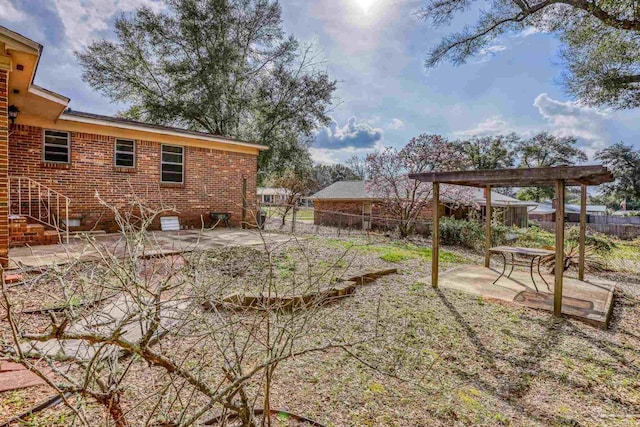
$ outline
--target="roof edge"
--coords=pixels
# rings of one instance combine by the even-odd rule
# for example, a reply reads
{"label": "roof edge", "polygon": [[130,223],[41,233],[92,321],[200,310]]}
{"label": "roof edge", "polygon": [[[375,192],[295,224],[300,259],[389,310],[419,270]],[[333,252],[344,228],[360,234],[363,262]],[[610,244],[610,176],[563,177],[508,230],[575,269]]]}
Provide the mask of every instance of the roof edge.
{"label": "roof edge", "polygon": [[[152,133],[169,135],[188,138],[192,139],[196,139],[254,148],[261,151],[268,150],[270,147],[263,145],[209,134],[190,131],[183,129],[164,126],[158,126],[141,122],[119,120],[118,118],[106,116],[92,117],[88,117],[81,112],[71,111],[66,110],[59,116],[59,120],[69,121],[134,130]],[[92,113],[83,113],[87,115]]]}
{"label": "roof edge", "polygon": [[42,45],[29,38],[7,28],[3,26],[0,26],[0,34],[12,39],[16,42],[37,51],[39,57],[42,51],[43,47]]}
{"label": "roof edge", "polygon": [[62,105],[66,107],[70,101],[70,98],[66,97],[62,95],[32,83],[28,89],[29,92],[33,94]]}

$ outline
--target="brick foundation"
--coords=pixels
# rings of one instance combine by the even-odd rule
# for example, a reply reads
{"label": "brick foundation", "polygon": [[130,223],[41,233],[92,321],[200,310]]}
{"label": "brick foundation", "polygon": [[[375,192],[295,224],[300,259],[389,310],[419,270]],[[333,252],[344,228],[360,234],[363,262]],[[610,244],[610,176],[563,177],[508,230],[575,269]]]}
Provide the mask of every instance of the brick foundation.
{"label": "brick foundation", "polygon": [[7,70],[0,69],[0,265],[5,268],[8,264],[9,236],[8,211],[8,141],[9,137],[8,110],[8,82],[9,74]]}
{"label": "brick foundation", "polygon": [[[174,208],[178,213],[167,213],[163,216],[177,215],[180,219],[181,226],[200,228],[203,218],[208,226],[210,211],[231,212],[231,224],[239,227],[242,217],[243,193],[243,181],[246,177],[247,209],[247,222],[254,222],[251,213],[255,211],[255,206],[257,159],[256,155],[185,146],[184,184],[160,184],[160,158],[161,144],[153,141],[136,141],[136,167],[132,170],[114,168],[113,160],[115,136],[71,132],[71,162],[68,166],[51,164],[42,162],[43,128],[25,125],[16,125],[9,139],[9,175],[29,177],[71,198],[70,218],[80,219],[81,223],[77,230],[99,229],[112,232],[118,229],[112,213],[102,205],[96,195],[96,191],[106,203],[127,211],[133,198],[138,198],[150,206],[158,207],[162,205]],[[160,228],[158,219],[153,228]]]}

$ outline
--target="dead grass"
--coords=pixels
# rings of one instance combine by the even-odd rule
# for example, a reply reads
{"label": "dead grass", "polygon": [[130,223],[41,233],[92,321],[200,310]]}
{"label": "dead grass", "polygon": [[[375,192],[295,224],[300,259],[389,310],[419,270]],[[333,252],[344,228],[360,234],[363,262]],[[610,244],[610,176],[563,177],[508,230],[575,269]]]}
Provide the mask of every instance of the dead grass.
{"label": "dead grass", "polygon": [[[335,274],[322,283],[329,283],[339,274],[349,275],[365,269],[398,267],[400,272],[359,288],[355,295],[323,309],[319,322],[304,344],[320,342],[327,330],[338,331],[347,339],[373,334],[379,339],[356,346],[350,355],[338,350],[296,358],[280,365],[273,390],[273,406],[312,418],[330,426],[633,426],[640,425],[640,284],[632,272],[609,273],[608,277],[619,281],[611,328],[604,332],[577,321],[553,318],[550,314],[506,304],[497,304],[454,291],[433,289],[430,285],[430,252],[419,244],[396,244],[383,240],[369,246],[368,241],[313,238],[300,241],[315,267],[306,272],[301,263],[298,245],[283,245],[277,252],[278,281],[284,289],[304,278],[330,269]],[[206,274],[217,275],[240,289],[248,289],[264,276],[264,252],[247,248],[195,254],[208,260]],[[142,398],[163,384],[164,374],[137,363],[125,388],[127,398],[138,403],[131,415],[148,410]],[[195,352],[185,359],[205,377],[218,360],[214,349],[170,337],[162,345],[180,353],[188,349]],[[28,392],[46,395],[42,387],[0,394],[2,417],[31,405]],[[62,406],[35,415],[31,425],[72,425],[72,415]],[[444,247],[442,270],[460,262],[479,263],[481,258],[473,252]],[[201,323],[184,326],[203,331],[213,326],[211,316],[203,312]],[[178,388],[167,392],[167,414],[180,395]],[[277,426],[295,425],[281,418]],[[96,415],[96,426],[106,421]],[[630,247],[630,258],[639,255]],[[632,269],[640,268],[634,261]],[[4,320],[0,325],[6,333]]]}

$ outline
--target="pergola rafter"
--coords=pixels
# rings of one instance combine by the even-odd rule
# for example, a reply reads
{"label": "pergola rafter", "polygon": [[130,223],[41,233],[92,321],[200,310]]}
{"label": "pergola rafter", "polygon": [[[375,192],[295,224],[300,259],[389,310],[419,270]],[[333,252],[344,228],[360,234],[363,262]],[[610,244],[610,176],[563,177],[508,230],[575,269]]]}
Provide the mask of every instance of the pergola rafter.
{"label": "pergola rafter", "polygon": [[564,227],[565,187],[570,186],[581,186],[580,230],[579,247],[579,280],[584,280],[587,187],[614,181],[614,175],[601,165],[591,165],[589,166],[562,166],[556,167],[461,171],[435,172],[410,174],[409,178],[433,183],[434,209],[432,241],[432,285],[437,288],[438,282],[439,223],[439,193],[440,184],[448,184],[483,188],[487,189],[486,209],[485,267],[489,267],[491,240],[491,187],[554,187],[556,195],[555,264],[555,275],[554,298],[554,315],[561,316],[564,255]]}

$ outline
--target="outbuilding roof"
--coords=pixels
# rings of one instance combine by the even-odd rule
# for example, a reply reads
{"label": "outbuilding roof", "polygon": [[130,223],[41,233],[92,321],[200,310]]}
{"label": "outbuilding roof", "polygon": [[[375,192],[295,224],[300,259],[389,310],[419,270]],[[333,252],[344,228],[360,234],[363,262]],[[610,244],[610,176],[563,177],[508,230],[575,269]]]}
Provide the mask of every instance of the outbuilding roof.
{"label": "outbuilding roof", "polygon": [[310,197],[310,199],[339,200],[371,200],[376,199],[374,195],[366,189],[365,181],[338,181],[321,190]]}
{"label": "outbuilding roof", "polygon": [[[372,200],[381,199],[373,194],[372,190],[368,189],[365,181],[338,181],[311,196],[310,199],[327,200]],[[494,191],[491,192],[492,204],[495,206],[535,206],[536,202],[522,201]],[[486,203],[484,195],[484,189],[478,188],[472,188],[470,196],[471,201],[483,205]],[[448,201],[443,197],[443,201]],[[454,202],[454,200],[449,201]]]}

